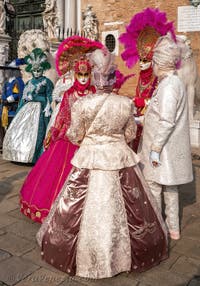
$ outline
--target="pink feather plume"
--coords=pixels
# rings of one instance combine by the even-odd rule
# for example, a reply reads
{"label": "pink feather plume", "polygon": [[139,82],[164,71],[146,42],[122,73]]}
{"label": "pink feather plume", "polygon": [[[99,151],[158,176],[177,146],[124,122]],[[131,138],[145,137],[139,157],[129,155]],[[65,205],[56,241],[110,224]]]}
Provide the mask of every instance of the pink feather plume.
{"label": "pink feather plume", "polygon": [[134,74],[130,74],[125,76],[118,70],[116,70],[115,73],[116,77],[116,81],[114,85],[114,89],[115,89],[119,90],[126,81],[127,80],[132,77],[136,75]]}
{"label": "pink feather plume", "polygon": [[124,46],[125,48],[121,55],[122,59],[125,61],[128,68],[132,68],[135,65],[139,58],[139,55],[137,49],[137,40],[140,33],[145,27],[149,26],[155,28],[156,31],[162,36],[166,35],[169,31],[170,32],[173,39],[176,43],[175,29],[174,28],[173,22],[168,22],[167,20],[166,13],[159,10],[159,9],[147,8],[133,16],[131,20],[130,21],[129,25],[126,26],[126,32],[120,35],[119,40]]}

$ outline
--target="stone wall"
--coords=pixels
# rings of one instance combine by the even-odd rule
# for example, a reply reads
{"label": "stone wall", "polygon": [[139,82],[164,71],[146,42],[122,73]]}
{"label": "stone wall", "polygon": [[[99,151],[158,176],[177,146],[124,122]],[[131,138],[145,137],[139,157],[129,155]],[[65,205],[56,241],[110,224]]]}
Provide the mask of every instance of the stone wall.
{"label": "stone wall", "polygon": [[[180,6],[189,6],[190,4],[189,0],[166,0],[168,1],[160,0],[123,0],[125,1],[117,0],[82,0],[82,11],[84,11],[87,5],[87,4],[91,4],[95,13],[99,21],[99,25],[100,39],[101,41],[101,32],[106,31],[119,30],[120,35],[125,31],[125,27],[129,22],[133,15],[148,7],[158,8],[162,11],[166,12],[169,21],[174,21],[175,28],[177,29],[177,8]],[[120,55],[123,49],[123,45],[120,45],[119,56],[116,57],[116,61],[121,71],[126,74],[134,72],[136,76],[127,81],[127,82],[121,90],[121,94],[128,94],[133,97],[137,80],[138,68],[138,64],[131,70],[127,69],[124,63],[121,59]],[[184,34],[188,36],[191,41],[191,43],[198,66],[199,72],[200,70],[200,32],[192,32]],[[118,24],[108,25],[110,26],[104,24],[112,22],[118,22]]]}

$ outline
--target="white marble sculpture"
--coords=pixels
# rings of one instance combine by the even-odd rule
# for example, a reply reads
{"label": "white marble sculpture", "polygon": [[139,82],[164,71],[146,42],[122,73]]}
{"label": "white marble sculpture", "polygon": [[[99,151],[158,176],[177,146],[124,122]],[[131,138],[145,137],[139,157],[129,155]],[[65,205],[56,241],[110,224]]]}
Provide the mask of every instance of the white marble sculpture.
{"label": "white marble sculpture", "polygon": [[92,10],[92,6],[91,5],[87,5],[86,11],[83,14],[83,28],[84,36],[90,39],[94,40],[98,40],[98,22],[97,18],[95,14]]}
{"label": "white marble sculpture", "polygon": [[0,44],[0,65],[4,65],[7,59],[7,54],[6,47],[4,45]]}
{"label": "white marble sculpture", "polygon": [[180,76],[185,84],[187,92],[189,109],[190,129],[190,138],[191,146],[199,148],[200,146],[200,91],[199,93],[200,87],[200,79],[198,75],[198,71],[197,66],[190,43],[189,39],[184,35],[178,35],[177,38],[178,43],[181,49],[182,55],[181,67],[178,71],[179,76]]}
{"label": "white marble sculpture", "polygon": [[194,107],[195,93],[196,87],[198,80],[198,72],[197,65],[194,58],[192,48],[191,48],[189,39],[184,35],[178,35],[177,37],[178,45],[180,46],[182,55],[181,58],[181,66],[178,72],[179,77],[182,79],[186,87],[187,95],[188,96],[189,114],[190,122],[193,120],[194,116]]}
{"label": "white marble sculpture", "polygon": [[[5,65],[8,60],[8,55],[9,47],[8,40],[10,40],[0,35],[0,64],[1,66],[5,66]],[[5,77],[4,71],[2,70],[0,70],[0,98],[1,96],[2,88],[4,83]]]}
{"label": "white marble sculpture", "polygon": [[46,0],[45,3],[45,9],[43,13],[43,17],[44,29],[49,39],[53,39],[57,38],[57,32],[58,20],[57,9],[57,5],[56,0]]}

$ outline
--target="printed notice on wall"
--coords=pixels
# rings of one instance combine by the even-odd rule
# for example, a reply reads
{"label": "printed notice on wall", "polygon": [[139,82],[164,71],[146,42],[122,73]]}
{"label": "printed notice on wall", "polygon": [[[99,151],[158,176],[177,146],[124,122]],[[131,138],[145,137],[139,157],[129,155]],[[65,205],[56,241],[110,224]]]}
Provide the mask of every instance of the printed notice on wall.
{"label": "printed notice on wall", "polygon": [[198,7],[190,6],[182,6],[178,7],[178,26],[177,28],[178,32],[185,32],[200,31],[200,4]]}

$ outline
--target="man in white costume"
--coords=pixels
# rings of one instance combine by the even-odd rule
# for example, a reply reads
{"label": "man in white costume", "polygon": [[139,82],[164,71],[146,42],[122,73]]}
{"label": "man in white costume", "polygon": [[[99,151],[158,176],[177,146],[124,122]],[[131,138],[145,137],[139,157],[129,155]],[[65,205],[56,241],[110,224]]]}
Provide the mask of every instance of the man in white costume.
{"label": "man in white costume", "polygon": [[140,146],[139,154],[141,158],[143,170],[145,177],[148,181],[151,190],[161,210],[161,194],[163,189],[165,206],[166,222],[168,228],[169,234],[172,239],[180,239],[179,214],[178,185],[184,184],[193,180],[189,130],[188,105],[187,97],[184,85],[177,75],[176,68],[180,60],[180,51],[178,47],[168,35],[159,38],[154,49],[153,62],[153,69],[155,74],[158,78],[159,83],[157,88],[154,93],[145,115],[143,137]]}

